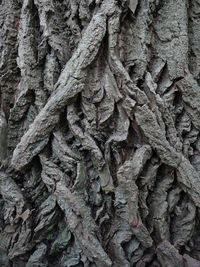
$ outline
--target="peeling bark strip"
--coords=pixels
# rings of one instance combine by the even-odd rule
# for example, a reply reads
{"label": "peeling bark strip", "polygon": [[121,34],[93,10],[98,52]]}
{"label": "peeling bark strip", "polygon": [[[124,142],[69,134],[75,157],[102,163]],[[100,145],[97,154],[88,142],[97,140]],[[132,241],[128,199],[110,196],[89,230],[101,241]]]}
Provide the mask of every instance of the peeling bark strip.
{"label": "peeling bark strip", "polygon": [[111,261],[101,246],[101,245],[96,236],[100,237],[99,230],[95,224],[90,214],[89,209],[85,206],[81,196],[75,193],[73,193],[67,188],[63,179],[64,174],[60,171],[55,174],[54,170],[57,167],[42,156],[42,163],[44,167],[45,165],[45,170],[42,174],[42,178],[44,182],[52,180],[56,177],[56,181],[52,181],[55,186],[55,190],[54,195],[56,196],[57,202],[61,209],[64,213],[70,229],[74,234],[85,254],[90,260],[95,262],[97,266],[111,266],[112,262]]}
{"label": "peeling bark strip", "polygon": [[0,266],[9,267],[96,267],[146,266],[159,267],[200,267],[200,133],[200,0],[194,0],[62,0],[1,0],[0,5],[0,198]]}
{"label": "peeling bark strip", "polygon": [[[57,123],[59,118],[59,113],[66,104],[84,89],[87,72],[86,67],[93,61],[97,53],[102,40],[105,34],[106,28],[106,19],[105,14],[99,13],[94,16],[83,37],[76,52],[66,65],[59,78],[55,86],[55,92],[50,98],[45,106],[38,115],[27,132],[22,138],[13,154],[12,164],[16,169],[20,169],[30,162],[33,157],[40,152],[47,142],[44,142]],[[34,147],[39,142],[40,148],[35,150]],[[18,155],[23,155],[22,157]]]}

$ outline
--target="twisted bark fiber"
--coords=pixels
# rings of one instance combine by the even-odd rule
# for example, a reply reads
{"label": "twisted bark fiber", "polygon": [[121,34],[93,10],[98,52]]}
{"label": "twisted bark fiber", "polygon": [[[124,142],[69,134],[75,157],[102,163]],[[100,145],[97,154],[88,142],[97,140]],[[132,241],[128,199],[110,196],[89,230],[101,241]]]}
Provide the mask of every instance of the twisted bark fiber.
{"label": "twisted bark fiber", "polygon": [[0,5],[0,135],[0,267],[68,267],[72,266],[97,267],[137,267],[148,266],[155,267],[200,266],[200,225],[200,47],[200,0],[194,0],[57,0],[1,0]]}

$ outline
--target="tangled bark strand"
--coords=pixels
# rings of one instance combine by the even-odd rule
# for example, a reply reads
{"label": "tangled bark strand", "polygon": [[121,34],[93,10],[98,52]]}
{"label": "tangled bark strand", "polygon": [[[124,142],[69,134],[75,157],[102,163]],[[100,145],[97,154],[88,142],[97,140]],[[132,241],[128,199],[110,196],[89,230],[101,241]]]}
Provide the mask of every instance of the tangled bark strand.
{"label": "tangled bark strand", "polygon": [[0,265],[17,267],[30,266],[80,266],[91,267],[100,266],[126,267],[137,266],[200,266],[199,236],[200,178],[200,141],[199,137],[200,125],[199,54],[200,5],[199,0],[140,1],[130,0],[59,0],[29,0],[9,1],[2,0],[0,4],[1,39],[0,50],[1,59],[0,64],[1,83],[0,108]]}

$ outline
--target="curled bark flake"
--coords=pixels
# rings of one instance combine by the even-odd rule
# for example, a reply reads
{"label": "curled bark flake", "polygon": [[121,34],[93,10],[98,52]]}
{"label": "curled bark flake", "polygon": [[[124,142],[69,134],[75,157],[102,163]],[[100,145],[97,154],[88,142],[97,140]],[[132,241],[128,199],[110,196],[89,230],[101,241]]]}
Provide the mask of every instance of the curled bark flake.
{"label": "curled bark flake", "polygon": [[101,267],[102,266],[111,266],[112,262],[111,261],[103,249],[100,243],[96,237],[95,238],[96,227],[85,205],[81,202],[82,200],[77,196],[71,193],[66,187],[61,184],[63,183],[58,182],[56,188],[55,194],[58,203],[65,215],[70,229],[77,239],[86,256],[91,260],[95,262],[97,266]]}
{"label": "curled bark flake", "polygon": [[184,78],[180,80],[177,84],[178,87],[182,94],[183,102],[184,107],[188,115],[191,119],[195,127],[199,130],[200,128],[199,116],[200,112],[200,94],[199,87],[196,81],[190,73],[187,73]]}
{"label": "curled bark flake", "polygon": [[[133,160],[127,161],[119,168],[117,175],[119,185],[116,189],[115,194],[115,204],[117,211],[117,213],[120,218],[121,223],[122,227],[121,231],[125,230],[130,231],[134,234],[144,247],[148,247],[152,245],[152,240],[146,228],[143,224],[140,217],[138,207],[138,188],[135,182],[137,178],[146,162],[151,156],[151,148],[148,146],[144,146],[137,150],[133,158]],[[123,230],[123,223],[126,228]],[[129,187],[132,190],[128,190]]]}
{"label": "curled bark flake", "polygon": [[40,243],[42,244],[39,244],[34,252],[30,257],[26,265],[26,267],[37,267],[38,265],[42,267],[47,267],[48,265],[48,263],[46,257],[47,247],[44,243]]}
{"label": "curled bark flake", "polygon": [[184,266],[183,259],[181,255],[178,252],[173,245],[171,245],[168,241],[164,241],[158,246],[157,251],[157,256],[160,263],[165,267],[169,266],[176,267],[180,267]]}
{"label": "curled bark flake", "polygon": [[174,212],[175,214],[174,218],[172,219],[171,226],[171,239],[173,244],[176,248],[180,248],[180,247],[185,245],[189,240],[191,240],[193,234],[195,223],[196,208],[195,207],[192,202],[187,200],[183,200],[180,205],[177,205]]}
{"label": "curled bark flake", "polygon": [[155,114],[146,106],[148,105],[143,105],[142,107],[138,107],[135,113],[135,117],[138,124],[139,124],[143,131],[145,135],[149,140],[149,141],[152,146],[157,152],[159,156],[163,162],[164,163],[174,167],[177,167],[180,161],[180,156],[173,147],[171,147],[165,136],[165,133],[158,123]]}

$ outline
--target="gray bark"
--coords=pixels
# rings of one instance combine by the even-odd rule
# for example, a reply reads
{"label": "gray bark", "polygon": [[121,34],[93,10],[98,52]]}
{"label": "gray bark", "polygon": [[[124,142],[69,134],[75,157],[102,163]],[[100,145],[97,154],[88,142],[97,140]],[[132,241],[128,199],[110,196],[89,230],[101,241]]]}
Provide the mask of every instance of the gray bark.
{"label": "gray bark", "polygon": [[200,236],[199,232],[200,210],[200,23],[200,0],[24,0],[1,0],[0,8],[0,165],[0,266],[25,267],[65,267],[76,266],[93,267],[150,266],[155,267],[200,266]]}

